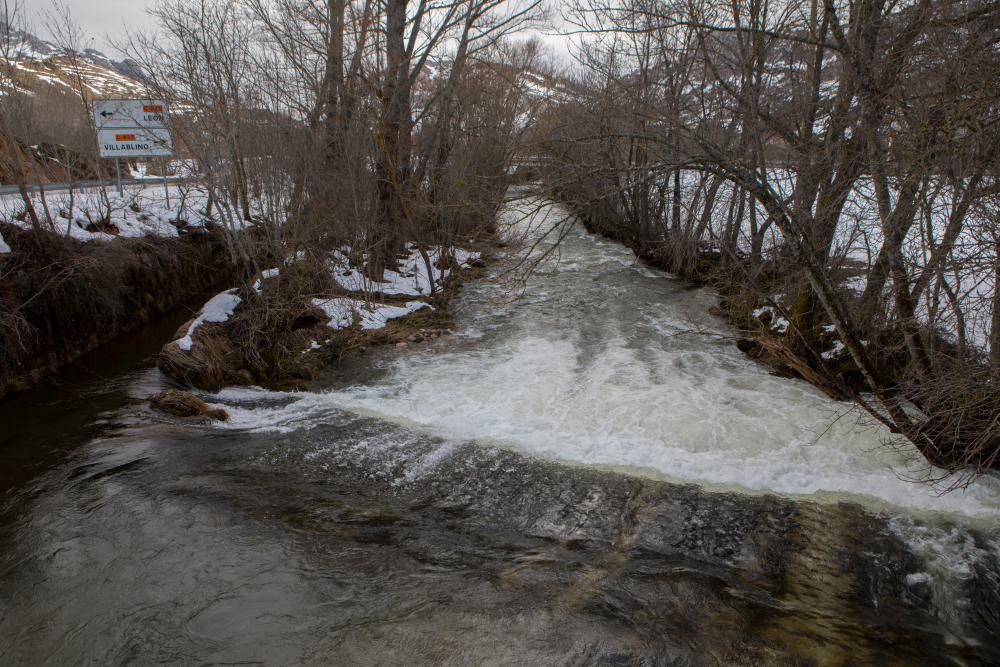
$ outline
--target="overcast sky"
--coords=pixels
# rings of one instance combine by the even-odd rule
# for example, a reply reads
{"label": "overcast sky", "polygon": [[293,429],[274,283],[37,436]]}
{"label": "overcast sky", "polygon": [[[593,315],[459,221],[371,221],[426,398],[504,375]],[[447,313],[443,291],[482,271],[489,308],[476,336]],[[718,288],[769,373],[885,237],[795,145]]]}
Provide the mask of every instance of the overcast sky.
{"label": "overcast sky", "polygon": [[[119,38],[138,29],[145,29],[150,26],[150,19],[145,13],[145,8],[154,4],[155,0],[62,0],[68,6],[74,20],[80,25],[87,40],[94,40],[83,46],[91,46],[110,55],[115,55],[108,39]],[[51,38],[45,27],[44,13],[52,8],[51,0],[28,0],[25,4],[26,17],[30,32],[45,39]]]}
{"label": "overcast sky", "polygon": [[[83,46],[95,48],[109,56],[120,56],[111,45],[112,40],[124,41],[123,37],[138,31],[151,32],[155,25],[146,12],[147,7],[155,5],[158,0],[61,0],[69,9],[74,20],[82,29],[86,42]],[[51,10],[51,0],[26,0],[25,12],[30,32],[44,39],[52,39],[45,27],[45,12]],[[564,39],[548,35],[540,35],[544,43],[548,44],[559,59],[568,58]],[[558,6],[560,0],[552,0],[553,5]]]}

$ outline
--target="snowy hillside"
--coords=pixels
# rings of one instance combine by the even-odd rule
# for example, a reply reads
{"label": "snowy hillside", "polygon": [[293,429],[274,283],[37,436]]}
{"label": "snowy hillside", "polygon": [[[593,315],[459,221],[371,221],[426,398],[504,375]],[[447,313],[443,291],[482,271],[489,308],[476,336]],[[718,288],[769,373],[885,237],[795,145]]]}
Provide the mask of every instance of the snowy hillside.
{"label": "snowy hillside", "polygon": [[36,93],[54,92],[72,94],[81,86],[88,97],[100,98],[142,95],[145,89],[139,68],[130,60],[116,61],[93,49],[71,52],[25,32],[16,31],[10,34],[9,60],[12,66],[10,74],[15,80],[18,88]]}

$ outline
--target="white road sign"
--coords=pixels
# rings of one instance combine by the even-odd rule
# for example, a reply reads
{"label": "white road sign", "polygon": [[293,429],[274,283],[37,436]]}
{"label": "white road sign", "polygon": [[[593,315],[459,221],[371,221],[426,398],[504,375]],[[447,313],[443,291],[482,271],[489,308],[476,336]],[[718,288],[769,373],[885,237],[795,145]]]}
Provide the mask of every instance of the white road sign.
{"label": "white road sign", "polygon": [[172,155],[172,140],[169,130],[160,128],[151,129],[139,128],[106,128],[98,131],[98,144],[101,157],[112,158],[157,157],[168,157]]}
{"label": "white road sign", "polygon": [[172,156],[172,142],[167,104],[165,100],[149,99],[130,99],[126,100],[95,100],[93,104],[94,116],[98,132],[98,143],[100,156],[107,158],[165,157]]}
{"label": "white road sign", "polygon": [[142,100],[130,99],[132,100],[94,100],[93,105],[94,113],[97,129],[126,127],[149,128],[169,128],[168,106],[165,100],[146,99]]}

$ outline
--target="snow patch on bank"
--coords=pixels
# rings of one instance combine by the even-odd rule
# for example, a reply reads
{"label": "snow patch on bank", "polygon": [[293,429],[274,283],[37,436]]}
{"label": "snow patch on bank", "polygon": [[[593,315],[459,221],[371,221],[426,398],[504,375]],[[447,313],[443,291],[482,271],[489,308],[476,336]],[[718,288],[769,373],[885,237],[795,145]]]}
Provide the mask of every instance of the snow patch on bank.
{"label": "snow patch on bank", "polygon": [[6,243],[1,233],[0,235],[0,255],[5,254],[10,254],[11,250],[10,246]]}
{"label": "snow patch on bank", "polygon": [[457,249],[443,250],[439,248],[427,252],[426,261],[416,245],[411,243],[407,245],[408,256],[401,261],[397,270],[385,269],[381,281],[370,279],[359,270],[351,266],[348,256],[343,251],[336,251],[330,262],[330,268],[335,281],[341,288],[349,292],[380,293],[387,296],[425,296],[433,293],[436,289],[450,274],[450,270],[438,268],[443,257],[453,255],[456,264],[461,268],[466,268],[474,261],[480,259],[481,253]]}
{"label": "snow patch on bank", "polygon": [[233,313],[235,309],[242,301],[240,297],[236,295],[237,289],[233,288],[217,295],[204,304],[200,314],[190,326],[185,336],[177,341],[179,347],[185,351],[190,351],[193,343],[192,336],[200,325],[207,322],[212,323],[219,323],[226,322]]}
{"label": "snow patch on bank", "polygon": [[264,281],[280,276],[280,268],[273,268],[262,271],[260,275],[253,285],[253,290],[259,294],[262,290]]}
{"label": "snow patch on bank", "polygon": [[410,301],[401,306],[382,304],[376,304],[362,300],[345,297],[337,297],[328,299],[313,299],[313,304],[324,312],[329,319],[328,325],[332,330],[348,328],[357,320],[363,330],[376,330],[384,328],[389,320],[401,318],[419,310],[427,308],[433,309],[429,304],[419,301]]}
{"label": "snow patch on bank", "polygon": [[844,343],[839,340],[835,340],[831,349],[824,351],[821,355],[824,360],[828,361],[832,361],[841,357],[846,348],[845,347]]}
{"label": "snow patch on bank", "polygon": [[763,322],[765,318],[769,318],[769,328],[778,333],[785,333],[790,325],[790,322],[784,317],[772,306],[763,306],[752,311],[752,316]]}

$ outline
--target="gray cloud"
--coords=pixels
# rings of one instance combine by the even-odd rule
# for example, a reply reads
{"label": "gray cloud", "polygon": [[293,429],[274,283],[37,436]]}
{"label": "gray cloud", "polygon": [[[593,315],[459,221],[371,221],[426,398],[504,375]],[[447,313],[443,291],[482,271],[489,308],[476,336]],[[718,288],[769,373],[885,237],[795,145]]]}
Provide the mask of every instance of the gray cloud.
{"label": "gray cloud", "polygon": [[[122,41],[129,35],[140,31],[151,32],[154,27],[153,21],[145,13],[146,7],[154,4],[156,0],[63,0],[65,5],[69,8],[72,18],[81,27],[84,37],[83,48],[92,47],[104,52],[110,56],[116,55],[111,41]],[[48,0],[27,2],[25,15],[29,31],[44,39],[53,39],[46,26],[45,13],[53,8]]]}

